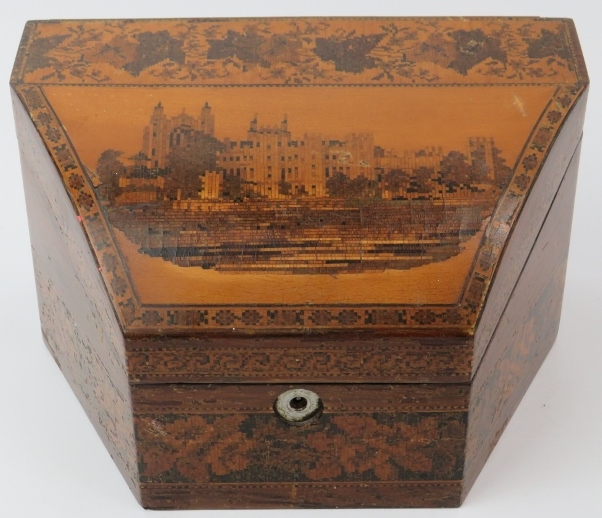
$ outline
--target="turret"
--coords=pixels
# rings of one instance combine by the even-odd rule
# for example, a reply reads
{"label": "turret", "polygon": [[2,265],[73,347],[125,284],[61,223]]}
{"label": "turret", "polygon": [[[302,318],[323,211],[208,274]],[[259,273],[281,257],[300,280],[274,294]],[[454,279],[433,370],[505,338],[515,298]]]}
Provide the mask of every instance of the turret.
{"label": "turret", "polygon": [[160,100],[153,110],[153,112],[151,116],[151,120],[158,120],[163,118],[164,114],[164,109]]}
{"label": "turret", "polygon": [[212,113],[211,108],[208,102],[205,103],[201,110],[200,123],[200,131],[207,135],[214,136],[214,116]]}
{"label": "turret", "polygon": [[252,132],[257,132],[258,128],[258,118],[257,114],[255,114],[253,119],[251,120],[250,125],[249,131]]}

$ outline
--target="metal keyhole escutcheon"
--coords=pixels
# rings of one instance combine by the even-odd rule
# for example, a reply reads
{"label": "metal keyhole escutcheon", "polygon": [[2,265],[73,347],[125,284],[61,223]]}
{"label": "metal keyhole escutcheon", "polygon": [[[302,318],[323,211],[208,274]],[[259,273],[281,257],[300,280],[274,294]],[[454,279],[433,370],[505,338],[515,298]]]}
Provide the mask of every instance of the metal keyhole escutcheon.
{"label": "metal keyhole escutcheon", "polygon": [[277,399],[274,405],[274,408],[277,414],[288,423],[294,425],[302,425],[313,421],[321,415],[322,409],[322,403],[319,397],[315,392],[304,389],[293,389],[282,393]]}

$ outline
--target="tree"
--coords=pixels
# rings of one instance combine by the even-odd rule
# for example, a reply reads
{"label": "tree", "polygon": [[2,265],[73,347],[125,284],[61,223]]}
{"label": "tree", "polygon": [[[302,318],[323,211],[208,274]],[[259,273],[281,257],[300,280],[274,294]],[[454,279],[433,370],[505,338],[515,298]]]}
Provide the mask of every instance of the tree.
{"label": "tree", "polygon": [[373,197],[380,196],[380,191],[376,182],[370,180],[363,176],[359,176],[350,181],[347,187],[347,197],[352,199]]}
{"label": "tree", "polygon": [[328,195],[331,197],[336,197],[345,198],[347,194],[347,188],[350,180],[347,176],[337,171],[334,175],[327,180],[326,184]]}
{"label": "tree", "polygon": [[291,195],[292,191],[292,185],[284,180],[281,180],[278,185],[278,191],[280,195]]}
{"label": "tree", "polygon": [[468,184],[473,181],[473,172],[471,166],[467,161],[467,157],[463,154],[457,151],[452,151],[446,155],[441,162],[441,177],[445,183]]}
{"label": "tree", "polygon": [[408,186],[409,182],[409,178],[406,173],[399,169],[393,169],[385,174],[383,178],[383,183],[385,187],[391,194],[396,195],[400,195]]}
{"label": "tree", "polygon": [[121,190],[119,186],[119,178],[124,176],[126,171],[126,167],[119,159],[123,152],[115,149],[108,149],[102,152],[97,163],[97,173],[102,183],[99,190],[102,197],[112,201],[120,194]]}
{"label": "tree", "polygon": [[244,180],[240,176],[232,175],[225,175],[223,181],[222,194],[224,198],[228,198],[234,200],[242,200],[245,196],[245,191]]}
{"label": "tree", "polygon": [[217,151],[222,146],[221,142],[214,138],[201,132],[194,131],[189,137],[185,139],[184,145],[173,147],[167,157],[170,174],[175,181],[177,188],[181,189],[182,198],[193,198],[197,197],[200,186],[199,176],[205,173],[205,171],[215,171],[217,166]]}
{"label": "tree", "polygon": [[432,177],[435,170],[424,167],[420,167],[413,170],[412,182],[413,186],[413,192],[421,193],[425,194],[430,193],[433,189]]}
{"label": "tree", "polygon": [[352,180],[343,173],[337,172],[332,177],[327,180],[326,185],[329,196],[348,199],[354,199],[372,197],[377,197],[381,195],[377,182],[370,180],[363,176],[356,177]]}

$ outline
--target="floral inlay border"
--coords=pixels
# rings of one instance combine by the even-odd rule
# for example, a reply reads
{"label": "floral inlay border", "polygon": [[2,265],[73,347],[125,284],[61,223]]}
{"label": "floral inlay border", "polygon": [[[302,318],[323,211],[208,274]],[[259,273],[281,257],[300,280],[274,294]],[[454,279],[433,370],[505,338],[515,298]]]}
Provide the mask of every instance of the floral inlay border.
{"label": "floral inlay border", "polygon": [[570,19],[496,18],[288,18],[57,21],[29,22],[20,49],[13,77],[14,82],[46,84],[110,85],[255,85],[392,85],[563,84],[579,82],[585,72]]}

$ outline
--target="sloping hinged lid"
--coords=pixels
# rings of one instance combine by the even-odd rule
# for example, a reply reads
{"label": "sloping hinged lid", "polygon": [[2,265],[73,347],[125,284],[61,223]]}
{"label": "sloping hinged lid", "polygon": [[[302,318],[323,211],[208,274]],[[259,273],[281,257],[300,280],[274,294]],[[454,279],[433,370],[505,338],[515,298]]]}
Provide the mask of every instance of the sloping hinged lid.
{"label": "sloping hinged lid", "polygon": [[171,334],[234,330],[254,334],[370,329],[389,333],[430,332],[470,336],[478,319],[507,237],[557,132],[588,83],[572,22],[558,19],[518,18],[302,18],[294,19],[249,19],[29,22],[14,67],[12,85],[27,108],[58,169],[94,251],[108,291],[126,334]]}

